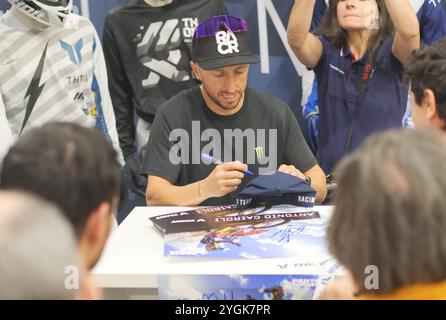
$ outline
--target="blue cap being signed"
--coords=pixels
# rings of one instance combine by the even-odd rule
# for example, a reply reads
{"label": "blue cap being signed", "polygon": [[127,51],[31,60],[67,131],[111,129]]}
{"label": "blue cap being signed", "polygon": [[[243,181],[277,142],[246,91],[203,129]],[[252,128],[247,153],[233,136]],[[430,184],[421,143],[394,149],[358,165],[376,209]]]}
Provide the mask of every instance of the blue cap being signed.
{"label": "blue cap being signed", "polygon": [[306,181],[291,175],[280,172],[277,172],[271,175],[265,175],[259,176],[250,181],[246,186],[239,194],[237,200],[237,205],[241,207],[270,205],[289,204],[304,207],[313,207],[315,202],[316,191],[308,185]]}

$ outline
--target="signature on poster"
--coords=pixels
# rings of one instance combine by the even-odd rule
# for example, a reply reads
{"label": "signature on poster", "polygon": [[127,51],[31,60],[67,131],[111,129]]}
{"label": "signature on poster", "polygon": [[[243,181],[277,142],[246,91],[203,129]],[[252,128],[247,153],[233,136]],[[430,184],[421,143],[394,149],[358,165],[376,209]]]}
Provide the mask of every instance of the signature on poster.
{"label": "signature on poster", "polygon": [[305,226],[303,225],[302,225],[288,224],[284,230],[279,230],[270,237],[271,238],[278,238],[278,242],[290,242],[290,241],[293,237],[294,236],[300,234],[305,230]]}

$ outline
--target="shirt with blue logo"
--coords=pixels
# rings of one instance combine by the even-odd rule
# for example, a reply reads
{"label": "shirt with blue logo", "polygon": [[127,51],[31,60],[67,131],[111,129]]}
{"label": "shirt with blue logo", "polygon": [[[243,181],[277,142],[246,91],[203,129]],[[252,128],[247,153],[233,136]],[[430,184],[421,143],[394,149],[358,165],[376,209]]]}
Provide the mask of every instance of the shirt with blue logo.
{"label": "shirt with blue logo", "polygon": [[10,10],[9,11],[0,18],[0,42],[2,50],[0,50],[0,124],[2,136],[0,140],[0,159],[2,159],[9,145],[23,133],[34,127],[53,121],[63,121],[76,123],[88,127],[95,127],[114,145],[122,164],[123,159],[118,139],[114,113],[108,91],[107,72],[100,42],[95,29],[89,20],[73,14],[65,27],[61,28],[32,29],[20,21]]}

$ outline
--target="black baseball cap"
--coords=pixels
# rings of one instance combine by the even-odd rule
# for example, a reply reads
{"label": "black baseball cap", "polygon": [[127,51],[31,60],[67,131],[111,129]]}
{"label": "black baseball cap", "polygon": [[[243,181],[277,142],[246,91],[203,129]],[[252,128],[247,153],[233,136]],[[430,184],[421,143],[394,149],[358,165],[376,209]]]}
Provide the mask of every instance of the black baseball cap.
{"label": "black baseball cap", "polygon": [[253,54],[249,46],[249,37],[248,26],[245,20],[239,17],[227,15],[221,15],[212,17],[204,21],[197,26],[194,32],[192,47],[192,60],[197,63],[202,68],[208,70],[213,70],[224,67],[233,65],[258,63],[259,59]]}

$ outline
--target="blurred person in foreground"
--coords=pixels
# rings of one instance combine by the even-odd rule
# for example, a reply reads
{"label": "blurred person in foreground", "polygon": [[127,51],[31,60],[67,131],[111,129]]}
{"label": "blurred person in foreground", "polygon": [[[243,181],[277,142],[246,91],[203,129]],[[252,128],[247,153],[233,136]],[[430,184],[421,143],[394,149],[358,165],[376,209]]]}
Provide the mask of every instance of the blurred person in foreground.
{"label": "blurred person in foreground", "polygon": [[348,276],[331,283],[322,295],[321,299],[446,299],[446,207],[446,143],[440,135],[427,131],[406,129],[390,131],[370,137],[357,151],[340,163],[337,169],[339,188],[335,196],[335,208],[327,235],[330,250],[333,255],[348,270]]}
{"label": "blurred person in foreground", "polygon": [[94,298],[96,294],[84,269],[80,266],[74,233],[69,223],[55,206],[24,192],[0,192],[0,299],[83,299]]}
{"label": "blurred person in foreground", "polygon": [[8,190],[18,190],[28,192],[43,198],[59,207],[71,224],[77,237],[78,246],[82,261],[87,270],[92,269],[99,259],[111,229],[118,202],[120,185],[120,168],[116,151],[98,131],[70,123],[49,123],[23,134],[17,142],[9,151],[4,160],[0,183],[0,188]]}

